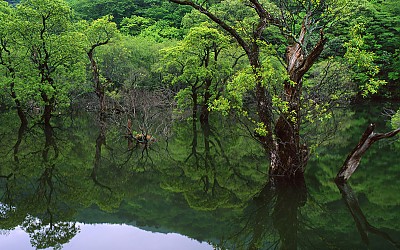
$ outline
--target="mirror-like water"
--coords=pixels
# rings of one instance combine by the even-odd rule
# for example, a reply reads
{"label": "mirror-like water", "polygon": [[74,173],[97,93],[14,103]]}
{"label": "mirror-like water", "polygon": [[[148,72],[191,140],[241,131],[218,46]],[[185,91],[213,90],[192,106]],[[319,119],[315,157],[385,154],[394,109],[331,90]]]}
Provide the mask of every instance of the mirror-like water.
{"label": "mirror-like water", "polygon": [[[155,130],[154,139],[147,148],[141,143],[129,144],[126,135],[126,125],[121,122],[106,122],[98,125],[95,115],[82,114],[73,117],[61,116],[55,119],[51,129],[36,125],[22,130],[14,113],[1,113],[0,142],[0,245],[10,249],[60,248],[69,249],[271,249],[279,248],[292,249],[399,249],[400,235],[400,176],[399,145],[390,141],[379,142],[368,151],[356,173],[352,176],[348,185],[336,186],[333,180],[348,152],[352,149],[371,118],[380,118],[369,109],[357,109],[355,113],[346,112],[349,117],[341,120],[341,130],[315,150],[306,172],[305,179],[290,183],[268,183],[267,165],[262,151],[244,130],[229,122],[220,121],[205,128],[198,125],[194,131],[191,124],[181,123],[174,125],[167,138]],[[383,121],[377,128],[381,131],[388,131]]]}
{"label": "mirror-like water", "polygon": [[[213,249],[209,244],[199,242],[182,235],[174,233],[156,233],[140,229],[133,226],[117,224],[84,224],[78,223],[79,233],[69,242],[63,246],[63,250],[86,249],[117,249],[121,250],[136,249],[156,250],[160,249],[169,250],[181,249],[204,250]],[[1,243],[2,249],[32,249],[29,236],[22,228],[16,228],[5,236],[1,236]]]}

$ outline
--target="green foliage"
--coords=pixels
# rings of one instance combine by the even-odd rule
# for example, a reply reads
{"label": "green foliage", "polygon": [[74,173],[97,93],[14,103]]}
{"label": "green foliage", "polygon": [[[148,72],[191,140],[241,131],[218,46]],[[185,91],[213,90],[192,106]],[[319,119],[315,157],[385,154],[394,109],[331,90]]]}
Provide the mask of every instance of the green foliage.
{"label": "green foliage", "polygon": [[43,0],[39,1],[25,1],[17,6],[12,12],[2,7],[2,17],[7,25],[2,27],[3,52],[8,52],[1,54],[3,62],[8,61],[7,70],[6,75],[9,79],[1,82],[6,85],[13,84],[17,98],[26,103],[28,101],[46,104],[56,105],[60,108],[69,105],[70,93],[77,90],[83,90],[81,83],[85,74],[82,62],[84,55],[84,37],[82,33],[75,31],[71,18],[71,11],[64,1],[58,0]]}
{"label": "green foliage", "polygon": [[[189,104],[188,100],[191,100],[191,106],[203,103],[206,107],[210,107],[215,100],[216,96],[225,88],[225,81],[229,78],[232,73],[232,67],[234,60],[231,49],[234,50],[229,43],[228,38],[215,28],[209,27],[207,23],[203,23],[201,26],[193,27],[188,33],[183,40],[173,47],[166,48],[162,50],[163,58],[161,59],[159,71],[164,73],[164,81],[179,88],[179,92],[176,97],[180,105],[185,104]],[[210,100],[203,100],[206,98]]]}
{"label": "green foliage", "polygon": [[141,17],[141,16],[132,15],[131,17],[124,17],[121,22],[121,27],[120,29],[123,34],[135,36],[140,34],[142,30],[144,30],[156,22],[153,19]]}
{"label": "green foliage", "polygon": [[81,18],[88,20],[95,20],[100,18],[104,16],[110,15],[114,16],[116,21],[118,24],[122,21],[123,17],[127,17],[131,15],[131,14],[137,7],[135,1],[131,1],[125,0],[124,1],[108,0],[93,1],[87,0],[68,0],[69,3],[74,10],[78,15]]}
{"label": "green foliage", "polygon": [[380,86],[381,86],[387,83],[383,80],[373,78],[379,73],[379,66],[374,63],[375,59],[375,55],[373,52],[369,52],[363,49],[365,45],[363,40],[362,34],[365,29],[363,24],[356,23],[350,31],[352,39],[345,44],[347,51],[344,56],[348,61],[351,66],[355,72],[354,79],[360,83],[360,88],[364,97],[370,94],[376,94]]}
{"label": "green foliage", "polygon": [[181,30],[175,27],[170,25],[168,21],[160,20],[149,26],[141,31],[140,35],[150,38],[157,42],[164,42],[168,40],[175,39],[180,39],[182,38],[182,34]]}
{"label": "green foliage", "polygon": [[[400,21],[398,17],[399,13],[398,8],[394,7],[392,1],[387,1],[383,2],[377,1],[366,1],[350,1],[346,7],[348,14],[343,16],[334,24],[335,30],[332,34],[328,34],[329,37],[327,50],[324,56],[342,56],[346,53],[346,49],[343,45],[354,39],[353,31],[356,26],[363,26],[359,34],[362,38],[362,47],[359,48],[363,56],[367,59],[373,54],[373,60],[375,65],[379,67],[379,73],[372,78],[378,80],[383,80],[387,82],[387,85],[382,87],[380,92],[376,95],[383,97],[394,97],[398,94],[396,90],[396,81],[398,58],[396,51],[398,48],[397,38],[400,33],[395,27],[398,27]],[[360,85],[369,84],[364,74],[357,72],[356,77],[361,79]],[[365,69],[360,72],[368,71]],[[370,67],[372,71],[374,66]],[[372,53],[365,53],[367,51]],[[377,82],[373,82],[372,85]]]}
{"label": "green foliage", "polygon": [[137,0],[133,1],[127,0],[102,0],[98,1],[84,0],[68,0],[68,1],[79,17],[88,20],[94,20],[107,15],[111,15],[115,17],[115,21],[118,25],[122,25],[124,19],[132,16],[136,16],[157,21],[164,20],[168,22],[168,24],[174,27],[179,27],[181,19],[188,8],[178,7],[167,1],[157,0]]}
{"label": "green foliage", "polygon": [[117,39],[114,39],[109,45],[100,47],[96,50],[96,55],[100,68],[100,72],[103,77],[108,80],[106,89],[110,91],[114,90],[118,91],[122,88],[128,89],[136,87],[146,87],[153,88],[161,85],[159,76],[154,69],[154,64],[160,60],[159,50],[169,45],[168,43],[156,43],[153,39],[141,36],[134,37],[130,36],[121,36]]}
{"label": "green foliage", "polygon": [[393,129],[395,129],[400,128],[400,109],[392,116],[391,121],[391,125]]}
{"label": "green foliage", "polygon": [[89,47],[90,48],[94,45],[99,45],[103,43],[108,43],[113,37],[117,35],[118,31],[117,32],[116,23],[112,22],[113,16],[107,15],[95,20],[90,22],[84,21],[80,21],[79,26],[82,32],[86,35],[88,51]]}

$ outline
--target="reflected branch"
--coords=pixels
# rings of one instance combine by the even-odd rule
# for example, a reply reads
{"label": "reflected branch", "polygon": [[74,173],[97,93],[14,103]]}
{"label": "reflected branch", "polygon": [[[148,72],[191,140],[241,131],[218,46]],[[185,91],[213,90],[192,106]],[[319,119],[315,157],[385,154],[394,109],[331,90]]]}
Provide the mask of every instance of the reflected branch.
{"label": "reflected branch", "polygon": [[394,246],[400,250],[400,242],[395,241],[385,232],[371,225],[367,220],[361,209],[358,201],[356,195],[352,189],[350,185],[345,182],[335,181],[336,184],[342,195],[342,198],[349,210],[355,222],[363,242],[368,246],[369,242],[368,233],[371,233],[381,237],[389,242]]}
{"label": "reflected branch", "polygon": [[19,148],[21,144],[22,140],[26,130],[27,130],[27,124],[22,122],[21,121],[20,129],[19,127],[18,133],[18,137],[16,143],[15,142],[13,149],[14,147],[14,151],[13,153],[14,157],[14,161],[17,163],[19,163],[18,152],[19,154]]}
{"label": "reflected branch", "polygon": [[99,182],[97,174],[99,169],[101,165],[102,153],[102,149],[103,145],[106,145],[106,124],[104,120],[104,116],[100,112],[100,130],[98,135],[96,139],[95,152],[95,156],[94,163],[91,174],[90,176],[95,184],[96,185],[102,188],[104,188],[112,192],[111,188]]}

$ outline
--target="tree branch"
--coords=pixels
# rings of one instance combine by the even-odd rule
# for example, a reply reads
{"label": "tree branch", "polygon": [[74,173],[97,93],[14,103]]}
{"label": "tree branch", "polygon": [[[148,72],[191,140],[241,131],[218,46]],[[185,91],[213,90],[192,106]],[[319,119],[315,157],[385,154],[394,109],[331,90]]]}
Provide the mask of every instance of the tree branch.
{"label": "tree branch", "polygon": [[272,16],[272,14],[266,11],[264,7],[262,6],[258,0],[250,0],[250,2],[254,5],[254,9],[255,9],[258,15],[261,19],[265,19],[270,23],[275,24],[273,25],[280,26],[281,24],[281,20]]}
{"label": "tree branch", "polygon": [[342,167],[339,171],[335,179],[336,181],[341,182],[346,182],[356,170],[360,162],[363,155],[369,148],[373,143],[379,140],[392,137],[399,133],[400,133],[400,128],[394,130],[387,133],[374,133],[373,131],[375,128],[375,124],[370,124],[364,132],[358,144],[357,145],[348,156],[344,163]]}
{"label": "tree branch", "polygon": [[202,6],[195,3],[191,1],[181,0],[169,0],[170,2],[177,3],[177,4],[190,6],[208,17],[217,24],[223,29],[229,33],[236,39],[240,46],[244,49],[247,54],[251,53],[251,50],[249,46],[246,42],[234,28],[230,26],[222,20],[210,12]]}
{"label": "tree branch", "polygon": [[314,47],[310,54],[309,54],[303,62],[299,69],[300,78],[307,72],[318,58],[321,53],[322,53],[326,39],[324,36],[323,30],[321,28],[320,34],[320,38],[316,45]]}

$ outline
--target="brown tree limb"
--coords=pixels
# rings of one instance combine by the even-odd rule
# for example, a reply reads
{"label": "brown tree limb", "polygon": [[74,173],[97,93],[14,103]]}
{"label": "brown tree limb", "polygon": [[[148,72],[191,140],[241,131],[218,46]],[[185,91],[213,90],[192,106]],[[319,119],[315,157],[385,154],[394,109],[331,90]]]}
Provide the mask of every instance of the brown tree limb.
{"label": "brown tree limb", "polygon": [[361,160],[361,158],[373,143],[377,141],[385,138],[389,138],[394,136],[400,132],[400,128],[394,130],[387,133],[375,133],[373,132],[375,128],[375,124],[370,124],[364,132],[360,140],[357,145],[347,157],[342,167],[339,171],[335,179],[335,180],[339,182],[343,182],[347,181],[356,170]]}
{"label": "brown tree limb", "polygon": [[253,5],[254,8],[258,15],[261,19],[267,19],[265,20],[277,26],[281,26],[281,20],[277,18],[276,18],[270,13],[266,11],[266,10],[258,0],[250,0],[250,1]]}
{"label": "brown tree limb", "polygon": [[326,42],[326,38],[324,38],[324,34],[322,29],[320,32],[320,38],[318,42],[316,44],[311,52],[306,58],[303,62],[301,66],[298,70],[298,77],[302,78],[304,75],[311,67],[317,60],[324,48],[324,46]]}

